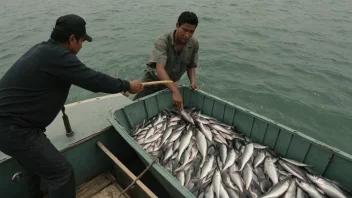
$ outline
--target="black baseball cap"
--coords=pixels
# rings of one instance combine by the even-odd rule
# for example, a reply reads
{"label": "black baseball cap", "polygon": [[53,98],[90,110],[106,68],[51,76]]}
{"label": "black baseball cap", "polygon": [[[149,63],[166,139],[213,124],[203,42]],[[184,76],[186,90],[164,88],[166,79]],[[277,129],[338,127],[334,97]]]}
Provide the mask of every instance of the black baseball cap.
{"label": "black baseball cap", "polygon": [[73,14],[67,14],[69,15],[65,15],[58,18],[55,25],[55,29],[57,29],[60,31],[64,31],[68,33],[76,33],[82,35],[83,35],[84,39],[90,42],[92,41],[92,38],[86,33],[86,29],[85,27],[86,23],[83,18],[77,15]]}

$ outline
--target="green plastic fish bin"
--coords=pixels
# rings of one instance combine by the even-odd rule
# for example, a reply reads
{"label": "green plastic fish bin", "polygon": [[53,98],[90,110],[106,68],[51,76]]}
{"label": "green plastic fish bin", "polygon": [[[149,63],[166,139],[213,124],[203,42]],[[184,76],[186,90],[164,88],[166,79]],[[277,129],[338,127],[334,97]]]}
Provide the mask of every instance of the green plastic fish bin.
{"label": "green plastic fish bin", "polygon": [[[193,91],[188,87],[182,86],[178,88],[183,97],[184,107],[194,107],[200,110],[202,114],[211,116],[228,125],[232,125],[255,142],[269,147],[281,156],[311,165],[310,170],[315,174],[320,175],[336,182],[344,189],[350,193],[352,190],[352,156],[337,149],[316,140],[302,133],[244,108],[205,92],[201,90]],[[142,98],[122,108],[112,110],[108,119],[116,130],[136,152],[143,163],[147,166],[153,161],[152,157],[136,143],[130,135],[132,128],[141,123],[146,119],[150,119],[165,109],[169,109],[173,108],[172,101],[172,93],[168,90],[163,90]],[[168,172],[160,164],[156,163],[151,167],[150,171],[169,193],[175,197],[194,197],[192,193],[182,186],[175,177]]]}

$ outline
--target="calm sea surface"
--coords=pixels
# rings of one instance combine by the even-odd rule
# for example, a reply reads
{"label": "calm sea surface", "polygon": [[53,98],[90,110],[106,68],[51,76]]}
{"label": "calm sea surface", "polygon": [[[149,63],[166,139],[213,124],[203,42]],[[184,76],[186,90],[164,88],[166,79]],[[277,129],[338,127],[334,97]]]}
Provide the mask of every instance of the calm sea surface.
{"label": "calm sea surface", "polygon": [[[48,39],[56,19],[62,15],[72,13],[80,15],[86,20],[88,32],[93,38],[93,43],[85,43],[77,56],[90,67],[113,76],[128,79],[140,79],[144,66],[152,49],[155,38],[162,33],[173,30],[178,16],[184,10],[194,11],[198,16],[200,22],[195,34],[200,43],[200,65],[196,75],[198,85],[205,91],[244,107],[302,132],[348,153],[352,153],[351,141],[352,137],[352,0],[275,0],[267,1],[209,0],[179,1],[151,0],[123,0],[119,1],[107,0],[78,0],[73,2],[68,0],[43,1],[35,0],[0,0],[0,78],[13,63],[34,44]],[[96,94],[74,86],[71,90],[67,103],[103,95],[103,93]],[[188,84],[186,74],[181,83]]]}

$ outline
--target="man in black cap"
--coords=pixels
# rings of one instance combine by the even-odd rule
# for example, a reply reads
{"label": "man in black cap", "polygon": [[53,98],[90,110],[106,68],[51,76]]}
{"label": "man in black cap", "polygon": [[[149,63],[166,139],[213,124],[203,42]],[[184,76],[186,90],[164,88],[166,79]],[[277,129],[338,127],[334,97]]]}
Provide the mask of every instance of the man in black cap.
{"label": "man in black cap", "polygon": [[137,93],[142,87],[141,83],[135,80],[131,81],[122,80],[90,69],[75,56],[82,47],[82,42],[87,41],[91,42],[92,38],[86,33],[85,22],[82,18],[76,15],[66,15],[57,19],[55,26],[48,41],[39,43],[27,51],[7,72],[0,81],[0,150],[15,159],[28,170],[31,176],[29,183],[29,197],[41,197],[40,186],[40,178],[46,179],[48,186],[49,198],[75,198],[75,186],[74,173],[72,167],[62,154],[56,149],[44,133],[46,128],[55,118],[66,101],[70,87],[73,84],[85,89],[95,92],[113,93],[124,92]]}

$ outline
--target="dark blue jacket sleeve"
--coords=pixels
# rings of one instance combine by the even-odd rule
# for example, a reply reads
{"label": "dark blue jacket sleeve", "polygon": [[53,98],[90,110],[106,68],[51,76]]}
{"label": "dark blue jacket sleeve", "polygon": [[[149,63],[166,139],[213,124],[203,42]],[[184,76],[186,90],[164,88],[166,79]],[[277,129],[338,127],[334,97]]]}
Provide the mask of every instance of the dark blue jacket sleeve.
{"label": "dark blue jacket sleeve", "polygon": [[48,64],[51,67],[45,67],[41,69],[46,72],[59,78],[67,82],[88,90],[93,92],[116,93],[128,91],[130,89],[130,85],[129,81],[124,80],[117,78],[112,77],[108,75],[94,70],[88,67],[79,60],[73,53],[67,52],[62,55],[59,60],[52,60],[52,62]]}

